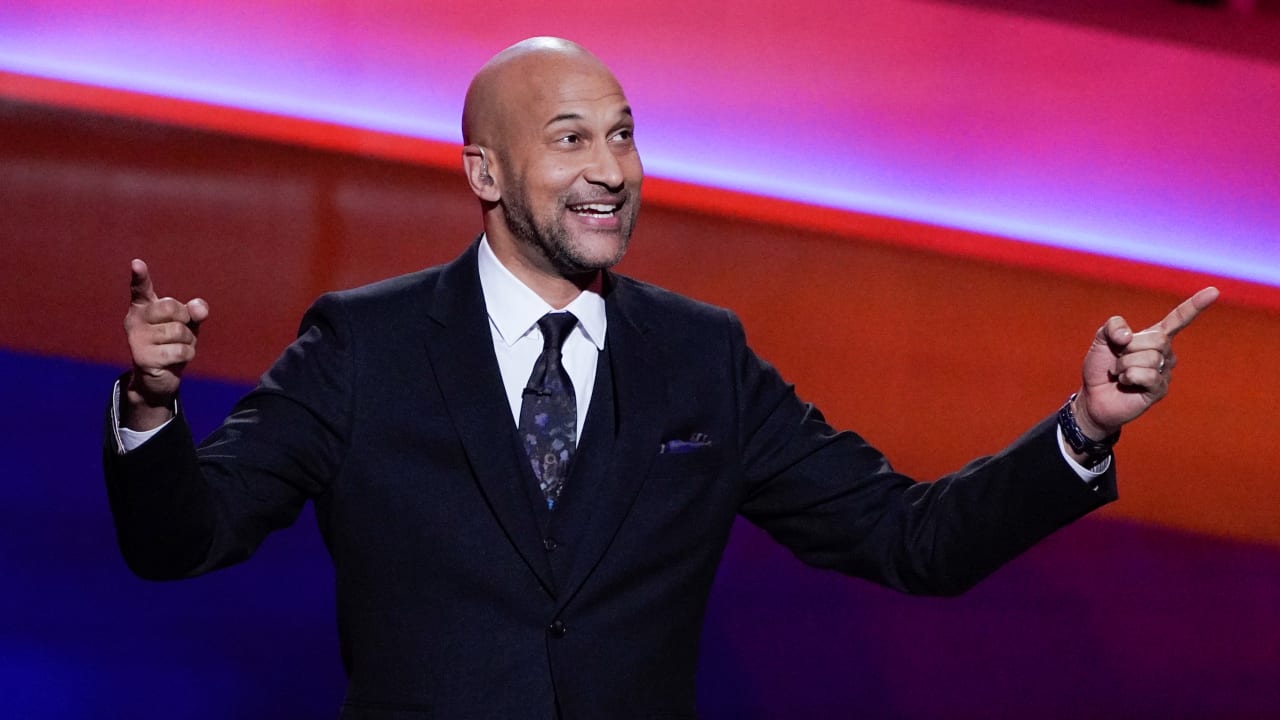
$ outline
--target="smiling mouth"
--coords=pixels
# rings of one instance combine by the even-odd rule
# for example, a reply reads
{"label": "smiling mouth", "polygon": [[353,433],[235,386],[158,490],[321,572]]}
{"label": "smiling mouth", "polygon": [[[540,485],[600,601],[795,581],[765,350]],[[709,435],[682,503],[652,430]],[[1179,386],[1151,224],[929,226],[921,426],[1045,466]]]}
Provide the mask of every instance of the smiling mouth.
{"label": "smiling mouth", "polygon": [[622,202],[606,203],[600,203],[587,203],[568,205],[567,209],[572,212],[583,217],[598,218],[609,218],[615,216],[618,211],[622,206]]}

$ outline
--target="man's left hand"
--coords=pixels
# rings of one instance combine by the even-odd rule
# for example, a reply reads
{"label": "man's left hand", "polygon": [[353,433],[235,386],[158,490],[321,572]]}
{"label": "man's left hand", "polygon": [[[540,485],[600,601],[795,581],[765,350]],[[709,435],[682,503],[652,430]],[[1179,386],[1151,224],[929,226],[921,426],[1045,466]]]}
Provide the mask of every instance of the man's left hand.
{"label": "man's left hand", "polygon": [[1074,412],[1082,432],[1088,437],[1100,440],[1118,431],[1121,426],[1137,418],[1167,394],[1171,372],[1177,361],[1171,345],[1173,338],[1219,297],[1219,291],[1212,286],[1201,290],[1175,308],[1160,322],[1135,334],[1123,317],[1114,316],[1099,329],[1085,358],[1082,374],[1083,384],[1075,402]]}

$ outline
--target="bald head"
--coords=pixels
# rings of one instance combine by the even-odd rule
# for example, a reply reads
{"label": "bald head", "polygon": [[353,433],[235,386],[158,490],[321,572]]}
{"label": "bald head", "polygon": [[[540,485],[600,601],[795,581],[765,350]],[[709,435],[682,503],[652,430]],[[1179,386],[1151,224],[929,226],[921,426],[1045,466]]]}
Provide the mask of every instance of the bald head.
{"label": "bald head", "polygon": [[472,192],[479,198],[487,241],[500,262],[554,307],[561,307],[598,278],[600,271],[618,262],[625,251],[639,210],[643,169],[634,139],[632,110],[616,78],[601,61],[579,45],[563,39],[542,37],[525,40],[498,53],[476,74],[467,93],[463,115],[463,168]]}
{"label": "bald head", "polygon": [[512,129],[511,121],[534,102],[555,90],[565,77],[577,74],[594,74],[604,76],[616,87],[618,82],[603,63],[583,47],[571,41],[553,37],[536,37],[523,40],[503,50],[490,59],[473,78],[466,95],[462,119],[463,142],[489,146],[502,146],[503,140]]}

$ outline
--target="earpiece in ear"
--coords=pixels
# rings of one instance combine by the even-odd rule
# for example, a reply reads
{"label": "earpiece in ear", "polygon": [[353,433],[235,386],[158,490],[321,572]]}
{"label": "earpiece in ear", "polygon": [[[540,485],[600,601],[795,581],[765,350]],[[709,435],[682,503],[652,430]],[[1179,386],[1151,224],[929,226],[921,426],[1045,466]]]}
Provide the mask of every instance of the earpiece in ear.
{"label": "earpiece in ear", "polygon": [[480,178],[487,183],[491,184],[493,182],[493,178],[489,173],[489,169],[484,149],[482,147],[478,147],[481,158],[481,171]]}

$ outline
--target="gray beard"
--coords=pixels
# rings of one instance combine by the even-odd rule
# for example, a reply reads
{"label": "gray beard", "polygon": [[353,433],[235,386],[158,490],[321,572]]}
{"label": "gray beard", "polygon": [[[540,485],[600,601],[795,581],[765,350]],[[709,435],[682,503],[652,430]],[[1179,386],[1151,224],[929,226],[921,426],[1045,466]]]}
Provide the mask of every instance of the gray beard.
{"label": "gray beard", "polygon": [[630,227],[624,227],[622,241],[615,256],[602,263],[587,259],[572,246],[568,232],[561,223],[554,222],[539,224],[524,201],[523,183],[514,182],[509,193],[504,193],[502,202],[506,224],[518,240],[534,248],[547,259],[556,270],[566,277],[582,276],[610,268],[618,263],[624,255],[629,244]]}

